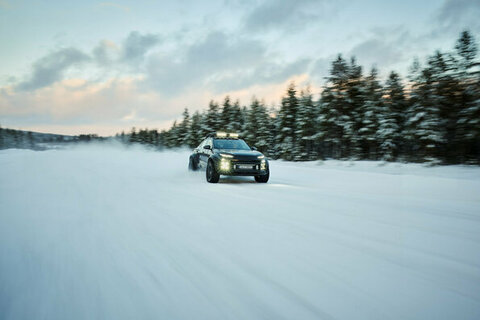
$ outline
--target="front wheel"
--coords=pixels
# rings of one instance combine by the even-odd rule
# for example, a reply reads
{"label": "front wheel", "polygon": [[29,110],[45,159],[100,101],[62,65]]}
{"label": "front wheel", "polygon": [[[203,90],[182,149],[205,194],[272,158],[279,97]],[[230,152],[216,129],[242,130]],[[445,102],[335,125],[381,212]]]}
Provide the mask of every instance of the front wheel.
{"label": "front wheel", "polygon": [[263,175],[255,176],[255,181],[259,183],[264,183],[268,182],[269,178],[269,169],[267,169],[267,174]]}
{"label": "front wheel", "polygon": [[212,161],[208,161],[208,163],[206,171],[206,178],[209,183],[217,183],[219,180],[220,176],[216,170],[214,165]]}

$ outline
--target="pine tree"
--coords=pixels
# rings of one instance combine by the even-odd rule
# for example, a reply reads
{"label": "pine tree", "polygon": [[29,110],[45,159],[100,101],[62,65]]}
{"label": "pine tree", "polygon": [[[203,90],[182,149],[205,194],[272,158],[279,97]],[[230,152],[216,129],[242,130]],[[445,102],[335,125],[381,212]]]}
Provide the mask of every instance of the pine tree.
{"label": "pine tree", "polygon": [[247,111],[247,117],[245,126],[246,130],[244,137],[246,141],[249,145],[254,146],[259,150],[264,153],[268,154],[271,148],[272,138],[272,133],[270,130],[270,118],[268,114],[267,109],[263,103],[254,97],[251,104],[249,109]]}
{"label": "pine tree", "polygon": [[295,160],[314,160],[316,157],[315,139],[316,139],[317,124],[316,120],[318,115],[316,105],[314,104],[312,95],[308,86],[305,90],[302,90],[300,94],[299,105],[295,123],[296,130],[295,134],[299,138],[296,145]]}
{"label": "pine tree", "polygon": [[240,116],[241,122],[240,120],[241,125],[240,134],[243,138],[244,137],[248,134],[248,127],[247,129],[248,123],[248,109],[246,106],[242,106],[241,108],[240,106]]}
{"label": "pine tree", "polygon": [[136,130],[135,126],[134,128],[133,126],[130,133],[130,136],[129,143],[137,143],[138,141]]}
{"label": "pine tree", "polygon": [[222,108],[222,110],[220,116],[220,130],[228,132],[232,132],[232,127],[230,121],[232,117],[232,108],[231,101],[229,96],[226,96],[223,103]]}
{"label": "pine tree", "polygon": [[169,135],[168,131],[164,130],[161,130],[160,134],[159,132],[158,142],[161,147],[162,145],[162,148],[167,147],[169,146],[167,144],[168,140],[168,135]]}
{"label": "pine tree", "polygon": [[208,109],[204,123],[204,128],[203,128],[207,133],[219,131],[220,129],[220,116],[218,103],[217,103],[212,100],[211,99]]}
{"label": "pine tree", "polygon": [[184,146],[188,145],[190,130],[191,123],[188,108],[185,108],[183,114],[182,112],[183,119],[179,126],[178,127],[178,145],[180,146]]}
{"label": "pine tree", "polygon": [[259,123],[258,115],[260,111],[260,102],[253,96],[250,107],[247,111],[247,114],[245,127],[244,138],[247,143],[252,146],[256,145],[257,141],[257,136],[260,124]]}
{"label": "pine tree", "polygon": [[343,119],[342,123],[344,136],[343,137],[343,143],[346,148],[346,156],[355,159],[362,157],[362,147],[359,132],[363,125],[365,94],[365,84],[362,72],[362,67],[356,64],[356,59],[352,56],[350,64],[348,67],[348,80],[346,84],[347,96],[346,107],[343,113]]}
{"label": "pine tree", "polygon": [[434,163],[438,163],[438,153],[439,145],[442,141],[442,137],[441,124],[439,116],[439,106],[441,98],[436,96],[435,83],[437,83],[434,74],[435,70],[434,66],[435,62],[431,59],[430,67],[420,71],[420,65],[415,61],[412,70],[412,87],[410,97],[410,104],[406,112],[407,116],[404,133],[405,139],[409,146],[408,152],[410,160],[423,161]]}
{"label": "pine tree", "polygon": [[458,59],[457,66],[457,74],[460,82],[461,96],[461,108],[458,116],[456,141],[461,147],[461,160],[471,162],[480,163],[480,63],[477,56],[477,46],[473,37],[468,31],[463,31],[455,47]]}
{"label": "pine tree", "polygon": [[382,109],[379,115],[379,129],[377,133],[380,144],[380,152],[381,150],[383,160],[392,161],[396,159],[401,154],[403,143],[402,134],[404,130],[405,122],[406,103],[405,99],[404,90],[401,80],[398,74],[392,71],[387,80],[384,90],[384,96]]}
{"label": "pine tree", "polygon": [[169,148],[174,148],[179,146],[179,142],[178,135],[179,127],[176,120],[175,120],[172,126],[168,132],[167,131],[166,140],[166,146]]}
{"label": "pine tree", "polygon": [[152,145],[156,148],[162,147],[161,146],[159,139],[159,133],[157,129],[155,129],[150,131],[152,143]]}
{"label": "pine tree", "polygon": [[228,130],[237,133],[241,131],[243,123],[242,112],[240,107],[240,103],[237,99],[231,108],[229,120],[229,125]]}
{"label": "pine tree", "polygon": [[202,118],[199,112],[197,110],[193,115],[191,120],[191,124],[188,136],[187,145],[192,148],[196,147],[199,144],[203,137],[201,129],[201,124]]}
{"label": "pine tree", "polygon": [[258,136],[256,145],[261,152],[268,156],[272,156],[275,150],[274,148],[275,142],[275,133],[273,129],[275,124],[263,99],[260,104],[259,112],[258,117],[259,121],[259,125]]}
{"label": "pine tree", "polygon": [[382,108],[382,87],[377,79],[378,72],[376,68],[372,68],[369,75],[365,78],[365,86],[364,101],[361,106],[359,118],[361,119],[358,130],[358,141],[361,151],[361,158],[375,160],[377,159],[378,139],[377,134],[379,127],[379,121],[378,116]]}
{"label": "pine tree", "polygon": [[298,99],[296,95],[296,91],[294,83],[291,83],[287,91],[287,96],[282,99],[281,109],[280,109],[278,117],[279,117],[279,126],[278,130],[277,141],[279,144],[279,154],[282,159],[289,160],[294,160],[294,151],[296,140],[295,132],[296,130],[296,124],[295,120],[297,115],[298,105]]}
{"label": "pine tree", "polygon": [[337,59],[332,62],[332,66],[330,70],[330,74],[323,89],[319,105],[319,115],[318,119],[320,130],[317,136],[321,141],[322,147],[322,158],[328,157],[341,158],[345,155],[344,148],[342,144],[344,137],[345,119],[345,112],[347,101],[347,96],[346,85],[348,81],[348,65],[341,55],[338,55]]}

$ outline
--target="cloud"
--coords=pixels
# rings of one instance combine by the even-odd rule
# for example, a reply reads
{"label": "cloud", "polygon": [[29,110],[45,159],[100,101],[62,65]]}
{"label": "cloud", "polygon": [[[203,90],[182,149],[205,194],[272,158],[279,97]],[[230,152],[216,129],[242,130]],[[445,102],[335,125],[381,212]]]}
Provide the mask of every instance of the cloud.
{"label": "cloud", "polygon": [[350,56],[355,56],[359,62],[361,64],[369,68],[375,65],[376,66],[381,69],[386,69],[400,60],[405,56],[401,53],[405,51],[400,48],[398,43],[392,43],[384,41],[382,38],[372,38],[374,39],[369,39],[356,45],[350,52]]}
{"label": "cloud", "polygon": [[132,31],[125,40],[123,44],[123,60],[128,61],[138,61],[139,59],[143,59],[146,53],[161,41],[160,36],[156,34],[142,34],[137,31]]}
{"label": "cloud", "polygon": [[76,48],[63,48],[45,56],[36,61],[33,65],[33,72],[29,79],[18,84],[17,88],[20,90],[34,90],[48,86],[58,81],[63,79],[65,71],[74,66],[80,65],[91,58]]}
{"label": "cloud", "polygon": [[335,58],[335,56],[332,56],[328,58],[319,58],[315,60],[312,64],[311,71],[310,69],[311,78],[316,81],[316,84],[320,85],[324,83],[325,82],[325,78],[328,77],[329,73],[329,69],[332,62]]}
{"label": "cloud", "polygon": [[468,28],[476,31],[480,31],[480,19],[478,18],[480,15],[480,0],[446,0],[436,15],[436,20],[442,29],[452,29],[456,32],[462,29]]}
{"label": "cloud", "polygon": [[92,51],[92,55],[94,59],[99,65],[103,66],[110,65],[113,61],[117,59],[118,54],[119,50],[118,46],[113,42],[108,40],[103,40],[99,42],[99,43]]}
{"label": "cloud", "polygon": [[282,29],[297,30],[303,28],[304,26],[321,18],[332,12],[331,1],[325,0],[286,0],[280,1],[272,0],[268,0],[263,2],[252,10],[247,15],[244,22],[244,28],[250,32],[258,32]]}
{"label": "cloud", "polygon": [[307,58],[303,58],[289,63],[266,62],[244,71],[232,74],[227,74],[219,79],[218,79],[217,84],[214,90],[217,93],[240,90],[256,85],[263,85],[273,83],[280,83],[293,76],[303,74],[306,72],[311,60]]}
{"label": "cloud", "polygon": [[147,64],[147,75],[146,82],[158,90],[168,95],[174,95],[188,87],[198,86],[207,87],[213,91],[218,92],[236,89],[261,83],[274,82],[280,82],[294,74],[299,74],[303,72],[308,61],[304,59],[288,63],[273,62],[267,51],[265,45],[258,41],[239,37],[233,37],[218,31],[214,31],[204,38],[186,47],[185,51],[181,56],[176,52],[171,55],[158,54],[151,57]]}
{"label": "cloud", "polygon": [[415,37],[402,25],[397,26],[371,28],[369,35],[356,45],[343,57],[348,58],[352,56],[356,58],[358,63],[364,67],[364,73],[367,73],[373,66],[379,70],[380,78],[384,77],[392,70],[407,70],[412,61],[413,57],[410,53],[415,50],[420,53],[428,40],[421,37]]}
{"label": "cloud", "polygon": [[121,69],[122,69],[121,65],[128,66],[136,66],[135,70],[142,64],[148,51],[152,49],[161,42],[161,36],[157,34],[142,34],[137,31],[131,31],[120,46],[112,41],[104,39],[97,44],[92,51],[92,56],[94,60],[99,66],[110,67],[114,64]]}

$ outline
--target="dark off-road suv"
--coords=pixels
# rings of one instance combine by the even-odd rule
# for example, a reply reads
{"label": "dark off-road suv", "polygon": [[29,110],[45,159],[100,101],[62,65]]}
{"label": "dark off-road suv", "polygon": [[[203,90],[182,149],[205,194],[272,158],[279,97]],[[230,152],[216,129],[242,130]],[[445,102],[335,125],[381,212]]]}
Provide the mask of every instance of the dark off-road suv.
{"label": "dark off-road suv", "polygon": [[189,163],[189,169],[194,171],[202,168],[206,168],[206,178],[209,183],[218,183],[220,175],[239,176],[254,176],[256,181],[262,183],[266,183],[269,179],[269,165],[268,161],[264,155],[253,147],[249,147],[245,141],[238,138],[238,134],[218,132],[209,135],[202,142],[193,152],[190,156]]}

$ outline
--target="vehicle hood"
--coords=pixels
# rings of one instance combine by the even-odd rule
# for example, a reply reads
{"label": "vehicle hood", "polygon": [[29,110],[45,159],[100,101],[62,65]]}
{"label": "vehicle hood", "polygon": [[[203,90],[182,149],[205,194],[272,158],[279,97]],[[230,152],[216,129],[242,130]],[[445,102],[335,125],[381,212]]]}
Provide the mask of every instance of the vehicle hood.
{"label": "vehicle hood", "polygon": [[219,153],[221,153],[230,154],[234,156],[234,159],[245,160],[255,160],[259,158],[257,157],[263,154],[259,151],[249,150],[227,149],[216,149],[215,151]]}

